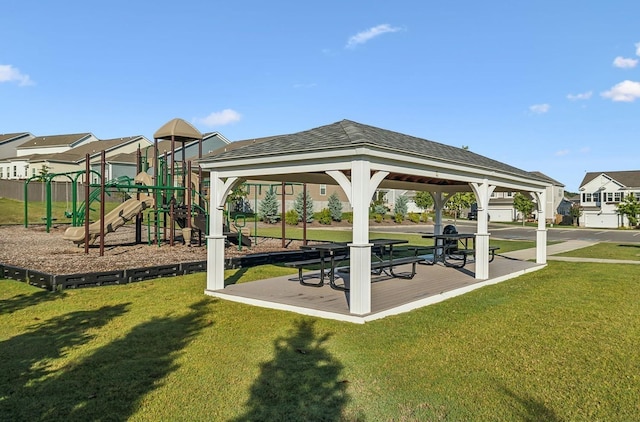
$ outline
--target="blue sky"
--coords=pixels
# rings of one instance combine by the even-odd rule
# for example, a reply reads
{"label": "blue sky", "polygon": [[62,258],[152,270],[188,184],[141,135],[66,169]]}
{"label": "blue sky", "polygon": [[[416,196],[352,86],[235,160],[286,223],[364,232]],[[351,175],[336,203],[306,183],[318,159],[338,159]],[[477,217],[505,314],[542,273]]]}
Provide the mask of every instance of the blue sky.
{"label": "blue sky", "polygon": [[102,139],[141,134],[153,140],[153,133],[171,118],[180,117],[194,124],[202,132],[218,131],[232,141],[300,131],[347,119],[455,146],[467,146],[473,151],[523,169],[541,171],[576,192],[586,171],[640,170],[638,125],[640,114],[640,1],[578,1],[391,1],[327,0],[320,2],[282,1],[113,1],[104,2],[9,0],[0,5],[0,133],[30,132],[37,136],[89,132]]}

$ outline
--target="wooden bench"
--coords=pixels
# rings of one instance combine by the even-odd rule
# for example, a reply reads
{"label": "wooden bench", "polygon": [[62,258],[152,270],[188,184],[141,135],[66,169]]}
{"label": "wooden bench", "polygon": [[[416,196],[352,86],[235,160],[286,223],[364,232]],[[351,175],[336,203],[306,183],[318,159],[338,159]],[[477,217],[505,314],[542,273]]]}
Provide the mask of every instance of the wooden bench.
{"label": "wooden bench", "polygon": [[[301,284],[306,286],[319,287],[324,286],[324,274],[321,274],[319,283],[311,283],[304,281],[303,272],[302,272],[305,267],[311,267],[309,266],[319,265],[323,263],[323,258],[314,258],[312,259],[302,260],[290,262],[286,262],[285,266],[299,269],[298,270],[298,279]],[[329,263],[329,272],[330,282],[333,283],[334,274],[332,272],[335,270],[331,267],[330,260],[326,259],[325,258],[324,263],[325,264]],[[334,262],[340,262],[346,259],[348,259],[348,255],[342,255],[338,256],[333,257]]]}

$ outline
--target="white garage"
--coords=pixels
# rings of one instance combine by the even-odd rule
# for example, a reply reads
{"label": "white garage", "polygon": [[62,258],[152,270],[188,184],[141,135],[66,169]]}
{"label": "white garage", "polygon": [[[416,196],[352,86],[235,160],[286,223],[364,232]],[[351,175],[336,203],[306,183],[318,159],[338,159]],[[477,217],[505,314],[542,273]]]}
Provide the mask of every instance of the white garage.
{"label": "white garage", "polygon": [[617,228],[619,225],[619,215],[614,213],[589,213],[585,212],[582,218],[584,219],[584,226],[591,228]]}
{"label": "white garage", "polygon": [[510,222],[514,221],[514,209],[512,208],[498,207],[494,208],[490,204],[488,210],[490,221],[493,222]]}

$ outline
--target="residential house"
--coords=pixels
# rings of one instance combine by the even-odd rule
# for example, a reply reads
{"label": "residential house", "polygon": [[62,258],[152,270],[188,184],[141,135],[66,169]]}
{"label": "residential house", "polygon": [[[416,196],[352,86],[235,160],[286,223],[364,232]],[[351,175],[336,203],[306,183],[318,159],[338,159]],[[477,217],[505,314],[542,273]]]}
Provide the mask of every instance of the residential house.
{"label": "residential house", "polygon": [[632,194],[640,201],[640,170],[630,171],[595,172],[586,173],[580,185],[580,205],[582,209],[582,216],[580,220],[580,226],[595,228],[615,228],[628,225],[627,217],[617,212],[617,206],[627,195]]}
{"label": "residential house", "polygon": [[32,134],[26,132],[20,133],[0,134],[0,159],[8,158],[16,156],[16,147],[34,138]]}
{"label": "residential house", "polygon": [[7,157],[0,159],[0,165],[4,170],[0,178],[7,179],[25,179],[37,174],[40,169],[30,165],[30,158],[38,154],[52,154],[61,153],[88,143],[98,140],[92,133],[83,133],[78,134],[58,135],[34,137],[16,146],[14,155],[9,154]]}

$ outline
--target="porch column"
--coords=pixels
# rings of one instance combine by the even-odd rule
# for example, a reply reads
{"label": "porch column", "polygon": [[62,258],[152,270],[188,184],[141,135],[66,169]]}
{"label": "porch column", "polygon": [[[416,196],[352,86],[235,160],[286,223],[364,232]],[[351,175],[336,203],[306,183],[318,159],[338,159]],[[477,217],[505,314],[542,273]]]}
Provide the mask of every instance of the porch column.
{"label": "porch column", "polygon": [[477,203],[477,230],[475,234],[475,278],[483,280],[489,278],[489,246],[490,234],[488,231],[488,205],[489,199],[496,186],[490,186],[487,179],[484,179],[482,183],[478,183],[474,182],[469,184],[475,195]]}
{"label": "porch column", "polygon": [[434,218],[434,234],[438,235],[442,234],[443,228],[442,220],[442,216],[444,205],[448,199],[442,192],[430,192],[434,202],[434,209],[435,213]]}
{"label": "porch column", "polygon": [[210,198],[209,209],[210,213],[209,222],[209,233],[206,237],[207,241],[207,290],[219,290],[224,288],[224,262],[225,242],[226,236],[223,235],[223,207],[220,203],[220,199],[223,194],[224,184],[218,176],[218,172],[210,172]]}
{"label": "porch column", "polygon": [[538,212],[538,224],[536,234],[536,263],[541,264],[547,264],[547,234],[545,210],[546,200],[546,190],[544,191],[530,193],[537,202]]}
{"label": "porch column", "polygon": [[350,313],[358,315],[363,315],[371,312],[371,243],[369,243],[369,220],[368,211],[371,200],[376,188],[389,172],[377,172],[371,177],[370,162],[363,160],[354,160],[351,164],[351,203],[353,210],[353,228],[352,243],[349,244],[350,248],[351,275],[350,284]]}

